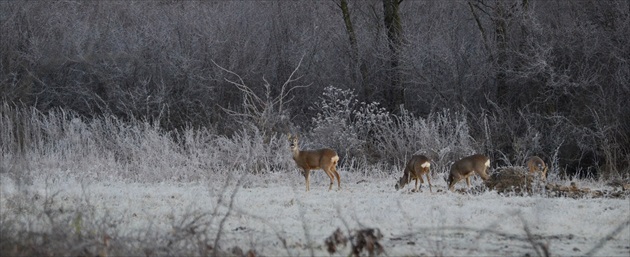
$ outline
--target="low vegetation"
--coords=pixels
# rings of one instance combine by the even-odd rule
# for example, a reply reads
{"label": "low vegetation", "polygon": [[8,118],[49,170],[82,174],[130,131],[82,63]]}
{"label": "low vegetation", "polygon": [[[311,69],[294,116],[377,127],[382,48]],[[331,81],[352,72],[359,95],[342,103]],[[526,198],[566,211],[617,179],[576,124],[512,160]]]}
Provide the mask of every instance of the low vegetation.
{"label": "low vegetation", "polygon": [[[212,130],[190,128],[180,131],[166,131],[158,125],[140,120],[125,121],[109,116],[93,119],[86,119],[72,112],[61,109],[45,113],[29,108],[21,108],[4,104],[0,109],[2,129],[2,178],[17,181],[16,185],[32,185],[36,180],[72,177],[84,183],[119,181],[126,183],[157,183],[223,181],[226,185],[235,183],[230,174],[250,174],[261,177],[277,174],[292,174],[296,169],[286,135],[261,131],[255,126],[244,126],[241,131],[228,137],[216,134]],[[3,256],[58,255],[97,256],[142,255],[150,256],[181,255],[212,256],[256,256],[264,253],[254,246],[220,244],[222,235],[230,232],[224,229],[222,220],[231,215],[243,215],[231,211],[173,214],[170,230],[123,232],[119,228],[126,223],[125,218],[105,215],[90,201],[68,209],[55,204],[59,199],[54,192],[47,192],[44,187],[40,192],[23,192],[22,197],[3,193],[2,240],[0,247]],[[485,145],[469,134],[467,119],[462,114],[444,112],[421,118],[409,115],[400,117],[389,114],[378,119],[392,119],[384,123],[371,122],[369,135],[375,140],[364,141],[359,133],[343,133],[351,149],[337,148],[338,152],[345,154],[338,168],[346,182],[348,177],[383,178],[392,179],[390,191],[403,168],[400,164],[417,149],[426,149],[427,156],[432,156],[431,175],[441,189],[434,190],[438,195],[446,192],[445,178],[449,171],[448,166],[456,157],[479,151]],[[622,176],[616,179],[588,178],[609,188],[592,190],[578,185],[582,179],[565,175],[552,157],[548,177],[549,183],[540,183],[521,166],[503,167],[493,163],[489,180],[470,189],[460,188],[456,192],[474,196],[492,189],[508,197],[533,195],[537,197],[568,197],[580,199],[589,199],[598,197],[628,199],[628,179]],[[358,256],[386,254],[388,249],[378,241],[383,239],[377,228],[371,229],[360,227],[318,243],[327,247],[329,252]],[[325,144],[326,138],[315,136],[316,132],[306,132],[303,141],[311,149]],[[227,196],[217,201],[217,206],[231,210],[233,197],[237,190],[231,191],[224,187]],[[366,157],[360,154],[388,147],[402,154],[395,158],[391,153]],[[547,249],[537,243],[530,246],[543,256],[547,256]],[[239,180],[235,188],[252,188],[251,181]],[[419,192],[417,197],[432,197],[425,192]],[[21,218],[17,213],[27,213],[31,218]],[[32,206],[39,199],[43,206]],[[314,127],[323,126],[325,118]],[[378,170],[370,175],[366,170]],[[368,112],[360,115],[376,115]],[[399,145],[391,141],[405,142]],[[378,143],[388,141],[386,145]],[[572,180],[574,184],[566,186]]]}

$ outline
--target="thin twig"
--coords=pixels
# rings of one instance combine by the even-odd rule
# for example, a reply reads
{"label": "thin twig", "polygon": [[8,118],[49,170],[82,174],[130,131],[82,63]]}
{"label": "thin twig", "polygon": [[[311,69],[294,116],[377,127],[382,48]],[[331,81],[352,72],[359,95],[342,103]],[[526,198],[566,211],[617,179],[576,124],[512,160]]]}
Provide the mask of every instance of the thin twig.
{"label": "thin twig", "polygon": [[231,215],[233,208],[235,197],[247,173],[246,173],[240,177],[230,197],[230,201],[227,212],[222,219],[219,224],[219,229],[218,227],[217,235],[215,239],[213,252],[212,256],[219,256],[218,253],[219,246],[218,246],[223,230],[226,221],[229,216]]}
{"label": "thin twig", "polygon": [[590,250],[584,255],[586,256],[594,256],[596,252],[600,250],[603,246],[613,238],[623,231],[626,228],[630,228],[630,218],[623,222],[619,225],[607,235],[599,240],[599,242]]}

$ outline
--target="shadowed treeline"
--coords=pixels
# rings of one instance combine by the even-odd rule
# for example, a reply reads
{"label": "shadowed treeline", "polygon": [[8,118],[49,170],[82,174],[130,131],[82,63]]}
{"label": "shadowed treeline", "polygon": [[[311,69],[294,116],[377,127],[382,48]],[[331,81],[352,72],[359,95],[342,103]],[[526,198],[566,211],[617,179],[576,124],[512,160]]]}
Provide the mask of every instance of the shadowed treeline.
{"label": "shadowed treeline", "polygon": [[[449,115],[449,122],[465,125],[466,133],[474,147],[463,141],[453,146],[487,154],[499,164],[520,164],[528,155],[535,154],[552,161],[558,172],[579,175],[627,176],[630,171],[630,108],[628,104],[630,71],[630,4],[626,1],[561,1],[526,0],[494,1],[486,0],[436,1],[341,0],[333,1],[0,1],[0,92],[3,104],[32,107],[44,114],[60,109],[83,118],[107,117],[122,122],[144,121],[158,127],[171,136],[199,129],[220,137],[230,138],[259,132],[264,144],[290,131],[307,134],[312,142],[336,148],[343,162],[402,164],[412,152],[432,150],[444,157],[450,153],[465,154],[450,148],[433,148],[432,137],[418,137],[416,128],[426,121]],[[6,123],[14,130],[28,129],[16,123]]]}

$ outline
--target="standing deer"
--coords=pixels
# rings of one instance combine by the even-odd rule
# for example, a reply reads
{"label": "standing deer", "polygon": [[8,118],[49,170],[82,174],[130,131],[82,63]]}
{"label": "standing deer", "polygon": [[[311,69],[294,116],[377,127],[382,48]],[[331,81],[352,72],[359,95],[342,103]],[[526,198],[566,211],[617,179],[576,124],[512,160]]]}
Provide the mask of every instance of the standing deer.
{"label": "standing deer", "polygon": [[530,174],[532,174],[539,173],[540,175],[541,180],[546,181],[546,177],[548,169],[547,165],[545,163],[541,158],[536,156],[533,156],[528,159],[527,163],[527,167]]}
{"label": "standing deer", "polygon": [[430,188],[430,192],[432,192],[432,186],[430,180],[430,159],[423,155],[413,155],[411,159],[407,163],[405,168],[403,172],[403,175],[395,186],[395,189],[398,190],[402,188],[407,184],[411,183],[411,179],[415,179],[415,189],[412,190],[412,192],[419,192],[419,185],[418,180],[421,184],[425,183],[422,177],[425,174]]}
{"label": "standing deer", "polygon": [[451,167],[450,173],[448,177],[448,183],[450,191],[454,191],[454,187],[456,183],[465,178],[469,189],[471,185],[470,180],[470,176],[476,173],[485,181],[489,178],[488,174],[486,173],[487,169],[490,165],[490,161],[488,157],[480,154],[476,154],[461,159],[455,162]]}
{"label": "standing deer", "polygon": [[322,169],[330,177],[330,183],[329,190],[331,190],[334,182],[334,177],[336,177],[338,184],[338,188],[341,189],[340,184],[340,176],[336,169],[339,158],[337,154],[334,150],[327,148],[315,150],[311,150],[299,151],[298,140],[297,135],[293,136],[289,133],[288,138],[290,143],[290,147],[293,155],[293,158],[298,167],[301,169],[306,180],[306,191],[310,191],[310,171],[316,169]]}

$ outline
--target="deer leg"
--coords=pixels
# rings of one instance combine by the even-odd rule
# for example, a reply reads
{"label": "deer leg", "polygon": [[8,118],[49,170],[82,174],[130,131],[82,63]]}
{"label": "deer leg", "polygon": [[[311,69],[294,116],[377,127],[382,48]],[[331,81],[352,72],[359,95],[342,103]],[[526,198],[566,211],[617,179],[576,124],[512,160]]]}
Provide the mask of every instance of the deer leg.
{"label": "deer leg", "polygon": [[453,192],[454,192],[454,188],[455,184],[459,181],[459,177],[455,176],[449,176],[449,184],[448,186],[450,191]]}
{"label": "deer leg", "polygon": [[324,171],[329,177],[330,178],[329,191],[331,190],[334,183],[334,176],[332,172],[329,167],[327,169],[326,167],[322,169],[324,170]]}
{"label": "deer leg", "polygon": [[338,189],[341,189],[340,184],[340,176],[336,169],[337,168],[333,165],[332,169],[331,170],[333,171],[338,183]]}
{"label": "deer leg", "polygon": [[310,189],[310,170],[306,170],[305,168],[304,173],[304,174],[306,182],[306,191],[308,192]]}
{"label": "deer leg", "polygon": [[466,181],[468,188],[469,190],[471,186],[470,177],[469,175],[467,178],[466,176]]}
{"label": "deer leg", "polygon": [[432,187],[430,179],[430,174],[428,173],[426,174],[428,185],[429,183],[430,191],[432,194]]}
{"label": "deer leg", "polygon": [[[414,191],[415,190],[414,192],[419,192],[419,182],[418,184],[419,180],[417,176],[415,179],[415,187]],[[421,178],[420,179],[421,181]]]}

